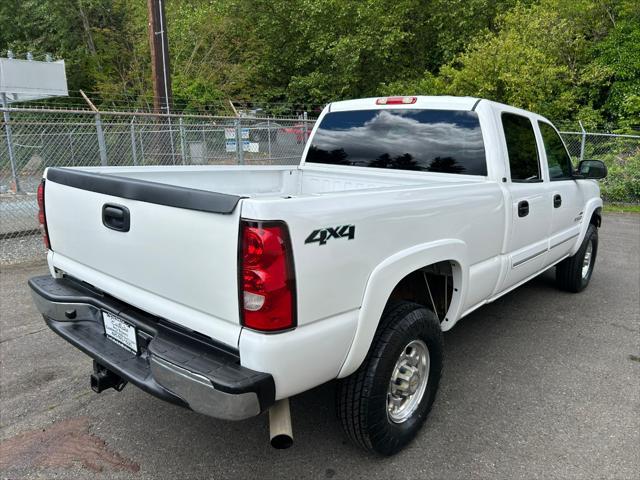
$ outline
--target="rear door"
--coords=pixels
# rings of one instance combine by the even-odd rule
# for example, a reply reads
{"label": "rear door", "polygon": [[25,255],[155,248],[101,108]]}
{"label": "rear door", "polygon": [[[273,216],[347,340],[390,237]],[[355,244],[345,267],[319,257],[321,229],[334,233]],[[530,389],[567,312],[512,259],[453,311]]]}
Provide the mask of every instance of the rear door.
{"label": "rear door", "polygon": [[53,253],[52,262],[56,268],[96,287],[136,307],[236,347],[240,329],[239,322],[237,279],[237,259],[239,216],[240,208],[231,203],[225,205],[224,213],[214,213],[219,194],[97,173],[87,175],[72,169],[52,173],[49,169],[45,186],[45,202],[48,227]]}
{"label": "rear door", "polygon": [[546,262],[550,264],[560,259],[568,254],[573,246],[580,232],[580,226],[583,214],[584,197],[579,184],[573,177],[572,173],[573,169],[570,157],[560,136],[553,126],[547,122],[537,121],[543,143],[543,153],[546,159],[550,183],[551,202],[553,206],[549,239],[549,254]]}
{"label": "rear door", "polygon": [[504,112],[500,115],[506,146],[510,176],[507,180],[507,188],[510,198],[510,208],[511,216],[508,234],[506,251],[509,261],[502,289],[509,288],[537,272],[543,267],[548,246],[549,227],[552,214],[552,206],[549,192],[544,181],[534,127],[529,117],[509,112]]}

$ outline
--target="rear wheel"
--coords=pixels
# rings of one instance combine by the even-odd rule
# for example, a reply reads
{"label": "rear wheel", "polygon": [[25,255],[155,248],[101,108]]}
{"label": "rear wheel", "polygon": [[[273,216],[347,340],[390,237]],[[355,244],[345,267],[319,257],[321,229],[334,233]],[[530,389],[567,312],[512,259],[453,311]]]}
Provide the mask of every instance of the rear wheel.
{"label": "rear wheel", "polygon": [[575,293],[582,291],[588,286],[595,264],[598,248],[598,235],[597,228],[591,224],[589,226],[582,244],[576,254],[571,257],[565,259],[556,266],[556,282],[559,288],[563,290]]}
{"label": "rear wheel", "polygon": [[394,455],[413,439],[423,424],[432,406],[438,387],[442,368],[443,340],[439,321],[432,312],[415,303],[402,301],[391,304],[386,308],[366,359],[356,372],[339,383],[337,397],[338,414],[344,430],[352,441],[367,450],[383,455]]}

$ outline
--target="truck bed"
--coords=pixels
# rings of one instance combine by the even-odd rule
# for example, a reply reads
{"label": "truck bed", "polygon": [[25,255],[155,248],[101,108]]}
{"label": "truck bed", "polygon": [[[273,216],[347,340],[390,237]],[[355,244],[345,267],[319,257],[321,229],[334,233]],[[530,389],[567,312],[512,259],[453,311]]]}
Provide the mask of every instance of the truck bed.
{"label": "truck bed", "polygon": [[[46,211],[52,248],[49,261],[54,275],[65,274],[82,280],[133,306],[235,347],[238,343],[241,329],[237,302],[229,299],[238,299],[237,254],[240,219],[279,219],[297,226],[291,230],[294,254],[300,258],[299,270],[300,324],[311,323],[330,313],[305,297],[329,286],[310,285],[329,264],[319,265],[305,255],[315,256],[313,249],[299,249],[315,229],[358,223],[358,235],[365,230],[364,207],[370,222],[377,223],[374,217],[385,209],[401,207],[393,215],[406,216],[411,197],[422,204],[427,194],[432,208],[443,202],[451,205],[452,188],[457,192],[468,183],[487,184],[484,178],[423,172],[404,172],[346,167],[306,166],[297,167],[275,166],[187,166],[79,168],[71,169],[51,168],[46,171]],[[104,211],[109,208],[125,210],[130,220],[131,229],[120,231],[107,225]],[[358,279],[359,286],[341,308],[345,311],[355,308],[365,279]],[[468,203],[462,194],[454,203]],[[339,242],[323,251],[343,245]]]}
{"label": "truck bed", "polygon": [[349,191],[385,188],[403,186],[466,182],[477,180],[473,177],[457,175],[453,176],[416,172],[403,172],[367,171],[361,168],[306,166],[301,167],[295,166],[184,166],[79,168],[74,170],[139,180],[186,188],[237,196],[244,198],[257,198],[261,197],[284,198]]}

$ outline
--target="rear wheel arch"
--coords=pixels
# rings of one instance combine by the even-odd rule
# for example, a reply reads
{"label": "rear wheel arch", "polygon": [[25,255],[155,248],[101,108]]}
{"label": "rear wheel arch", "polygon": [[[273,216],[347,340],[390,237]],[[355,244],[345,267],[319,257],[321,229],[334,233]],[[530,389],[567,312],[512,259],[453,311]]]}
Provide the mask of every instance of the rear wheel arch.
{"label": "rear wheel arch", "polygon": [[441,323],[451,323],[450,311],[453,305],[455,309],[456,300],[461,289],[461,264],[451,258],[431,264],[423,266],[409,273],[398,282],[389,296],[387,304],[395,300],[401,300],[416,303],[433,312]]}
{"label": "rear wheel arch", "polygon": [[388,258],[374,269],[368,280],[359,314],[358,323],[352,344],[338,376],[342,378],[351,374],[362,364],[370,348],[384,310],[397,288],[408,282],[417,281],[408,279],[425,269],[438,264],[451,267],[452,293],[448,301],[448,310],[445,316],[442,311],[438,312],[442,318],[441,327],[443,331],[450,329],[460,317],[468,275],[466,256],[466,245],[460,240],[445,240],[415,247],[406,251],[400,252]]}

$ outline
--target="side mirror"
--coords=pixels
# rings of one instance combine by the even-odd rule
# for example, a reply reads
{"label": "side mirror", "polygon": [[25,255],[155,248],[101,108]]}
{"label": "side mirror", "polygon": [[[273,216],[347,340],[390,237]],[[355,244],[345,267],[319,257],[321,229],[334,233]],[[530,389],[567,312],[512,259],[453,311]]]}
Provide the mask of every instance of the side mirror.
{"label": "side mirror", "polygon": [[579,163],[578,168],[576,173],[578,178],[587,179],[602,179],[606,177],[608,172],[606,166],[603,161],[595,160],[584,160]]}

